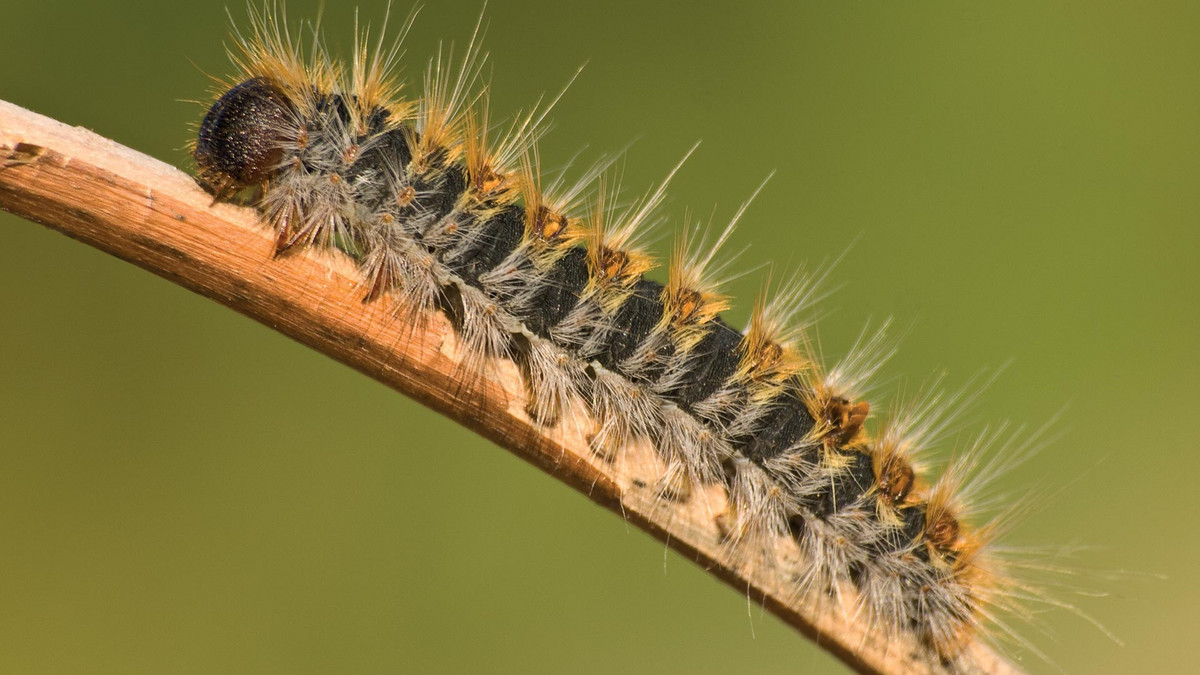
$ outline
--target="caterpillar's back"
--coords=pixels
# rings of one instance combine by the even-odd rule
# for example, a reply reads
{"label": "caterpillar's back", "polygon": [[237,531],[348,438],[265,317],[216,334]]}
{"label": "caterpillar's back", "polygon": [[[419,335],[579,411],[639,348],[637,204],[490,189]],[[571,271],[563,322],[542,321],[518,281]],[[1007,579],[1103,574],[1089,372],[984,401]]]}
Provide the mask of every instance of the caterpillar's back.
{"label": "caterpillar's back", "polygon": [[832,611],[853,612],[884,635],[910,635],[943,663],[970,670],[968,645],[985,634],[995,611],[1024,590],[990,547],[1002,524],[971,525],[967,519],[980,476],[991,476],[1035,441],[1004,445],[1005,455],[976,472],[988,435],[937,480],[926,480],[916,465],[962,402],[931,392],[866,432],[872,408],[861,396],[865,382],[889,352],[883,330],[866,333],[842,363],[826,370],[817,360],[798,319],[815,295],[813,278],[796,275],[759,299],[744,331],[722,318],[731,301],[721,291],[719,247],[745,208],[716,236],[685,227],[661,282],[652,278],[656,263],[637,241],[657,219],[667,181],[638,199],[622,201],[605,177],[603,161],[574,184],[542,177],[536,146],[544,113],[525,114],[497,140],[477,81],[481,60],[476,38],[454,66],[439,57],[426,69],[424,95],[407,99],[390,75],[397,49],[356,47],[352,64],[342,67],[320,52],[304,56],[287,30],[270,11],[253,17],[250,34],[239,40],[238,77],[224,86],[200,125],[194,152],[202,184],[219,199],[248,194],[276,235],[277,254],[304,247],[342,250],[362,270],[364,302],[387,302],[400,322],[415,326],[437,310],[449,317],[467,356],[461,377],[469,381],[500,359],[516,362],[523,377],[529,418],[549,428],[562,424],[569,410],[583,405],[589,414],[588,442],[601,461],[619,462],[632,443],[652,444],[660,499],[686,502],[696,490],[718,486],[727,493],[728,510],[714,515],[732,560],[772,570],[790,588],[795,602],[826,602]]}

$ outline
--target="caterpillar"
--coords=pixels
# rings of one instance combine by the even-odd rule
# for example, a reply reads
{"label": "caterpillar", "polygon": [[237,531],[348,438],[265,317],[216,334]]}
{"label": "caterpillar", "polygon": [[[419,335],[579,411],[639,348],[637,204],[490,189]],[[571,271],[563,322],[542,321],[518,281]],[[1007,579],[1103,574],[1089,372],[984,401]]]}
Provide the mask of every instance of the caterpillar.
{"label": "caterpillar", "polygon": [[[459,65],[437,57],[426,71],[423,95],[407,99],[391,75],[400,42],[367,50],[361,35],[348,68],[331,61],[318,47],[307,55],[273,10],[252,13],[249,34],[239,37],[236,78],[226,82],[200,124],[193,151],[201,184],[218,199],[248,198],[275,234],[277,256],[302,248],[338,250],[351,257],[362,271],[364,303],[387,303],[401,325],[416,325],[436,311],[450,319],[467,357],[460,377],[467,383],[499,360],[515,362],[524,378],[529,418],[552,429],[572,406],[584,406],[595,424],[586,433],[596,457],[617,464],[630,444],[650,443],[663,470],[654,489],[663,501],[688,501],[693,490],[720,487],[727,495],[729,510],[714,515],[730,555],[746,564],[771,566],[791,581],[797,599],[824,598],[884,631],[914,636],[938,660],[956,670],[971,671],[968,646],[987,632],[996,612],[1027,591],[991,545],[1004,523],[970,526],[971,497],[982,483],[1040,446],[1039,434],[1005,443],[994,430],[937,480],[925,479],[920,462],[971,392],[957,398],[928,393],[867,433],[872,410],[861,391],[889,353],[885,329],[866,332],[847,358],[833,368],[823,369],[796,318],[808,310],[819,278],[797,275],[760,297],[744,330],[723,318],[732,301],[721,292],[719,247],[748,208],[746,204],[714,237],[695,226],[680,236],[662,282],[654,279],[656,263],[638,240],[656,219],[677,165],[663,182],[627,204],[607,182],[605,160],[574,182],[544,177],[536,149],[546,111],[520,115],[498,142],[478,80],[482,58],[475,36]],[[1000,445],[993,461],[981,460],[984,447]]]}

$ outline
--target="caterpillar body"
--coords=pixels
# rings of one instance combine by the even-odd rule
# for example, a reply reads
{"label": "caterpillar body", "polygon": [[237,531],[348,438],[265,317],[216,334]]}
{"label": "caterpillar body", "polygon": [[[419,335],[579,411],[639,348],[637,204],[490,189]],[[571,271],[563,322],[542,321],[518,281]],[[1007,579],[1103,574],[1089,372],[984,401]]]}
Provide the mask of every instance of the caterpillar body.
{"label": "caterpillar body", "polygon": [[632,443],[650,443],[661,468],[655,489],[664,501],[687,501],[695,489],[718,486],[727,493],[728,510],[713,515],[732,558],[776,570],[799,601],[816,599],[860,615],[880,632],[910,635],[949,669],[976,670],[968,646],[986,634],[997,613],[1028,592],[993,544],[1004,523],[971,526],[972,500],[984,480],[1028,454],[1038,436],[1004,445],[990,463],[979,458],[997,434],[988,434],[935,481],[924,479],[919,462],[962,402],[931,393],[867,432],[872,408],[861,396],[864,383],[889,353],[884,329],[866,333],[842,364],[823,369],[796,318],[816,296],[813,276],[795,276],[759,299],[744,331],[726,323],[718,249],[747,207],[713,238],[695,226],[679,237],[663,283],[647,276],[657,265],[637,241],[658,218],[669,178],[642,197],[623,205],[601,162],[575,182],[543,178],[536,149],[546,112],[521,115],[497,142],[477,80],[482,59],[476,35],[458,67],[437,56],[426,71],[424,95],[409,100],[392,74],[398,47],[365,48],[366,35],[358,35],[352,63],[344,68],[316,49],[306,55],[271,8],[252,15],[250,32],[238,38],[237,76],[223,85],[201,123],[193,151],[201,184],[219,200],[247,195],[275,234],[277,255],[301,248],[338,249],[352,257],[362,273],[364,302],[388,302],[401,325],[416,326],[434,311],[449,317],[466,356],[460,377],[467,383],[501,358],[517,364],[526,389],[526,414],[539,425],[554,428],[574,405],[586,407],[592,424],[585,435],[598,458],[615,463]]}

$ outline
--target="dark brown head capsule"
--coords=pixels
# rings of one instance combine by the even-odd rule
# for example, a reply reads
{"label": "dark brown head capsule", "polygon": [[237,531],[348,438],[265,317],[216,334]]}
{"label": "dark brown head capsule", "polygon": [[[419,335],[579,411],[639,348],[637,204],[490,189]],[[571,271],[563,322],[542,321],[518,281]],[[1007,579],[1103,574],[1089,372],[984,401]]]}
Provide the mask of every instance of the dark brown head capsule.
{"label": "dark brown head capsule", "polygon": [[200,170],[199,183],[217,197],[227,196],[243,188],[263,183],[277,169],[283,154],[281,143],[283,132],[289,125],[294,112],[282,91],[266,78],[253,78],[236,85],[219,98],[208,111],[201,124],[193,156]]}

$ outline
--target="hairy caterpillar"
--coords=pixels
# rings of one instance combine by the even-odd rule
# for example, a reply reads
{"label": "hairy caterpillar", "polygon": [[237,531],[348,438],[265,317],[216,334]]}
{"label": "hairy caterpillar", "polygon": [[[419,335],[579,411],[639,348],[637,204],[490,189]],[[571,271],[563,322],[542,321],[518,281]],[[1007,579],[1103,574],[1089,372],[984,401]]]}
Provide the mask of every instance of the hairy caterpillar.
{"label": "hairy caterpillar", "polygon": [[945,667],[968,672],[978,667],[967,648],[1013,600],[1030,592],[989,545],[1004,527],[999,521],[974,529],[964,520],[982,483],[1037,448],[1038,436],[1003,443],[996,460],[983,461],[980,454],[1001,435],[989,431],[936,481],[926,481],[917,467],[923,453],[939,439],[960,403],[933,392],[917,398],[869,436],[864,426],[872,410],[859,391],[887,354],[884,332],[865,334],[841,364],[824,371],[796,320],[814,298],[813,279],[797,275],[757,301],[745,331],[732,328],[721,315],[730,306],[717,281],[716,249],[744,213],[744,205],[709,249],[684,236],[676,246],[664,284],[646,276],[656,264],[635,241],[654,220],[668,181],[625,206],[605,183],[603,162],[572,186],[543,178],[536,150],[544,111],[520,116],[504,138],[488,143],[492,125],[476,90],[481,60],[475,35],[459,65],[436,58],[426,71],[423,96],[405,100],[390,73],[399,48],[368,50],[361,35],[350,66],[335,64],[317,46],[307,55],[270,9],[252,17],[250,36],[239,38],[239,76],[225,86],[201,123],[194,153],[202,184],[220,200],[247,191],[276,235],[276,255],[307,247],[342,250],[362,269],[364,302],[390,302],[402,324],[417,324],[436,310],[450,317],[467,358],[460,378],[468,382],[496,359],[515,361],[524,377],[529,418],[549,428],[561,424],[571,406],[585,405],[593,418],[585,434],[597,457],[616,463],[633,443],[650,443],[662,471],[651,487],[663,501],[687,502],[695,489],[724,489],[728,508],[714,515],[731,556],[747,565],[766,565],[793,585],[795,602],[826,601],[886,633],[912,635]]}
{"label": "hairy caterpillar", "polygon": [[[1168,64],[1148,61],[1180,44],[1177,12],[1134,16],[1096,7],[1084,24],[1062,8],[836,12],[749,6],[732,15],[699,7],[680,16],[679,32],[658,32],[663,12],[626,3],[606,11],[527,3],[489,12],[499,110],[513,110],[591,59],[583,79],[554,113],[559,128],[548,144],[567,156],[584,141],[608,149],[639,135],[630,163],[633,185],[648,185],[698,137],[706,141],[673,186],[675,203],[707,208],[713,200],[726,216],[771,168],[781,170],[737,231],[733,248],[754,242],[737,266],[820,259],[862,235],[832,278],[837,294],[820,326],[827,353],[852,344],[861,317],[891,313],[915,323],[890,371],[921,381],[934,365],[966,374],[991,358],[1018,356],[983,402],[988,419],[1036,419],[1072,399],[1070,436],[1033,465],[1052,486],[1069,480],[1093,456],[1106,462],[1029,520],[1018,539],[1123,543],[1118,550],[1088,554],[1106,566],[1166,568],[1194,538],[1177,531],[1183,493],[1159,488],[1145,470],[1188,469],[1182,428],[1111,422],[1126,419],[1131,391],[1152,393],[1160,419],[1183,419],[1195,403],[1179,367],[1189,303],[1168,300],[1163,285],[1185,270],[1178,261],[1195,238],[1165,238],[1174,184],[1165,139],[1173,123]],[[656,545],[443,421],[387,396],[374,403],[379,387],[341,372],[279,337],[84,247],[11,220],[4,298],[11,323],[5,332],[6,456],[39,466],[86,466],[97,487],[57,491],[25,473],[7,471],[6,492],[40,530],[59,539],[10,530],[6,540],[22,551],[58,552],[78,562],[58,573],[71,589],[102,571],[110,595],[79,594],[59,607],[111,606],[125,618],[111,634],[143,617],[166,635],[205,635],[222,658],[242,643],[220,632],[221,615],[124,603],[114,593],[138,585],[152,566],[171,570],[176,538],[115,505],[81,515],[108,539],[142,555],[123,575],[83,542],[68,550],[46,545],[62,538],[79,519],[68,506],[33,514],[14,500],[36,484],[37,503],[72,504],[71,494],[120,504],[154,486],[179,496],[155,504],[215,560],[202,585],[227,610],[260,617],[284,589],[317,580],[318,619],[294,604],[257,638],[254,654],[271,654],[272,645],[322,627],[376,623],[420,655],[442,633],[461,628],[490,641],[488,616],[511,616],[504,583],[524,589],[530,574],[557,580],[553,565],[528,570],[505,554],[478,575],[460,550],[415,573],[416,559],[395,554],[374,566],[378,548],[359,543],[341,556],[342,565],[299,557],[291,573],[257,583],[317,534],[362,533],[363,541],[394,538],[391,548],[449,543],[414,531],[463,532],[489,512],[487,555],[505,544],[525,547],[522,562],[551,561],[639,606],[635,622],[587,622],[589,591],[544,589],[586,631],[554,631],[549,611],[520,612],[555,641],[581,652],[616,649],[643,669],[733,667],[778,660],[806,649],[772,621],[746,621],[735,597],[672,556],[665,580],[653,562]],[[14,5],[6,15],[17,26],[52,25],[87,56],[47,54],[41,31],[10,31],[4,96],[126,143],[187,164],[178,148],[182,124],[203,114],[170,98],[190,98],[203,88],[192,61],[222,71],[224,21],[211,6],[169,11],[106,4],[104,15],[122,18],[93,34],[90,10],[77,23],[55,13],[54,3]],[[1147,603],[1103,603],[1105,620],[1133,639],[1127,649],[1096,648],[1094,635],[1065,622],[1049,651],[1069,673],[1166,668],[1192,605],[1183,568]],[[465,35],[479,7],[427,9],[409,41],[406,73],[416,76],[435,39]],[[400,578],[434,578],[430,594],[445,601],[420,605],[418,593],[404,594],[422,629],[376,607],[395,604],[395,591],[367,600],[363,588]],[[391,470],[389,452],[450,483],[413,519],[417,492]],[[553,508],[553,525],[571,513],[577,522],[543,538],[527,537],[513,522]],[[353,639],[329,638],[313,649],[324,655],[385,657]],[[326,493],[317,478],[301,478],[300,469],[359,476],[362,488]],[[319,573],[346,580],[362,600],[334,609]],[[11,568],[5,588],[44,583],[54,566]],[[735,326],[741,327],[759,274],[735,281]],[[328,421],[298,424],[293,403],[300,396],[327,412]],[[350,35],[348,13],[326,13],[334,46]],[[465,482],[495,473],[520,496]],[[112,391],[107,406],[54,392]],[[184,595],[195,576],[178,568],[169,598]],[[309,506],[327,502],[328,517],[308,534]],[[1173,15],[1173,26],[1140,43],[1137,32]],[[885,380],[871,398],[878,416],[895,386]],[[1061,60],[1059,49],[1085,39],[1093,49]],[[466,579],[479,611],[450,590]],[[673,647],[694,638],[707,646],[668,658]],[[536,649],[519,639],[500,664]],[[238,543],[253,536],[276,542],[249,551]],[[1156,438],[1160,462],[1135,449]],[[1021,490],[1037,475],[1012,476],[1006,483]],[[9,617],[29,615],[12,593]],[[540,38],[512,42],[528,23]],[[33,623],[17,635],[55,635]],[[61,653],[93,655],[85,641]],[[530,512],[533,495],[545,494],[546,507]],[[453,447],[433,461],[426,447]],[[156,653],[167,654],[179,637],[167,638]],[[448,664],[474,663],[458,650]]]}

